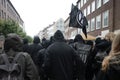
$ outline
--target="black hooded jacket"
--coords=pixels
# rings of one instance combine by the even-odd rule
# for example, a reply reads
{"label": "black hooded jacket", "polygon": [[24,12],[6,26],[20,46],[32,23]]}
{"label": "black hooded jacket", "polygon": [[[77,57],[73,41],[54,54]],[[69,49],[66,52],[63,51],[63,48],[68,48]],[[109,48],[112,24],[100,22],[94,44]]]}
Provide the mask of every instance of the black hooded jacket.
{"label": "black hooded jacket", "polygon": [[23,52],[25,52],[29,53],[29,48],[28,39],[24,38],[23,41]]}
{"label": "black hooded jacket", "polygon": [[38,36],[35,36],[33,41],[33,45],[32,43],[29,48],[29,52],[35,64],[36,64],[36,59],[38,51],[42,49],[43,48],[41,44],[40,45],[40,40]]}
{"label": "black hooded jacket", "polygon": [[[67,44],[65,42],[62,32],[58,30],[54,35],[55,42],[47,48],[46,54],[46,58],[44,67],[43,68],[45,72],[50,80],[74,80],[76,76],[77,78],[79,74],[79,78],[82,80],[84,80],[84,65],[79,57],[76,53],[73,48],[72,48]],[[76,62],[76,66],[75,64]]]}

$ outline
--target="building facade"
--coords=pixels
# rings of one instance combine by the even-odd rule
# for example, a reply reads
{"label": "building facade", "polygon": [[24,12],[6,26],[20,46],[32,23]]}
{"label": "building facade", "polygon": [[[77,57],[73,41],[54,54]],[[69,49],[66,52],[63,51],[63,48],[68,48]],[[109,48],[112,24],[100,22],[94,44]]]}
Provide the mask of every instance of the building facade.
{"label": "building facade", "polygon": [[58,19],[55,23],[54,21],[53,24],[51,24],[38,33],[38,35],[42,40],[43,37],[47,39],[51,39],[49,38],[54,35],[54,33],[58,30],[62,31],[63,35],[65,35],[65,33],[64,20],[62,18]]}
{"label": "building facade", "polygon": [[47,38],[45,39],[50,39],[51,36],[53,36],[56,30],[55,27],[56,25],[54,21],[53,24],[52,24],[40,31],[39,30],[38,36],[41,38],[39,39]]}
{"label": "building facade", "polygon": [[59,19],[55,22],[55,26],[56,32],[58,30],[62,31],[63,35],[65,30],[64,27],[64,20],[61,18]]}
{"label": "building facade", "polygon": [[21,18],[19,14],[15,8],[14,7],[10,0],[0,0],[0,19],[7,20],[13,20],[18,23],[23,30],[24,31],[25,31],[24,22]]}
{"label": "building facade", "polygon": [[87,30],[88,34],[90,34],[94,36],[99,36],[104,37],[106,33],[111,32],[115,32],[116,34],[119,30],[120,32],[120,14],[119,16],[120,12],[119,8],[120,6],[120,0],[78,0],[77,5],[79,9],[83,12],[86,17],[88,21],[88,26]]}

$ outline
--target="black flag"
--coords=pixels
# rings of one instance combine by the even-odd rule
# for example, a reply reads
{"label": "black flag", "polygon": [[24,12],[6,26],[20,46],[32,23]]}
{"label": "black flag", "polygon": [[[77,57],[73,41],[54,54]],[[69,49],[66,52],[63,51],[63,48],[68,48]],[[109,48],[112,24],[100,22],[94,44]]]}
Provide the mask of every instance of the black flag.
{"label": "black flag", "polygon": [[86,37],[87,39],[87,34],[86,27],[88,24],[88,22],[86,18],[82,12],[83,11],[79,10],[77,6],[74,6],[72,3],[72,6],[70,14],[70,18],[69,27],[82,28],[82,30]]}

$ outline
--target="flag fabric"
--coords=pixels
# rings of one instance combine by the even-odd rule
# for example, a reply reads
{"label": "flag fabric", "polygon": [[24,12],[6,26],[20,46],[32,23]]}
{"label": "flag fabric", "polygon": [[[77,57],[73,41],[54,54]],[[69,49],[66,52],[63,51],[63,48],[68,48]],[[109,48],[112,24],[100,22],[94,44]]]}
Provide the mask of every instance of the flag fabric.
{"label": "flag fabric", "polygon": [[72,3],[72,6],[70,14],[70,18],[69,27],[81,28],[83,33],[84,33],[87,39],[87,32],[86,27],[88,24],[88,22],[86,18],[82,12],[83,11],[79,10],[77,6],[74,6]]}
{"label": "flag fabric", "polygon": [[78,25],[76,17],[78,12],[78,8],[72,4],[70,15],[70,20],[69,25],[70,27],[74,27],[78,28],[79,24]]}

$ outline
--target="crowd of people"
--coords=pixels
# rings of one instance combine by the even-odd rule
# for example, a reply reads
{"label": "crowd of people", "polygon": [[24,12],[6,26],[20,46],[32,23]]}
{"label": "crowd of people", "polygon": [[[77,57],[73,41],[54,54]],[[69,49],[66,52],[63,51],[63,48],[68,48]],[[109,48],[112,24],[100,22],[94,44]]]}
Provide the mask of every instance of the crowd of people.
{"label": "crowd of people", "polygon": [[[66,40],[65,39],[62,32],[59,30],[57,30],[52,37],[48,40],[45,38],[41,39],[37,36],[34,37],[33,43],[29,43],[27,38],[22,39],[16,34],[15,33],[11,33],[4,37],[4,35],[0,35],[0,80],[120,80],[120,33],[116,34],[112,33],[114,32],[108,32],[110,33],[106,34],[105,38],[101,38],[99,37],[95,39],[97,40],[91,41],[92,40],[85,41],[80,34],[77,34],[74,39]],[[10,66],[8,70],[5,65]],[[13,79],[13,75],[18,77],[14,77]],[[11,65],[15,65],[13,66],[11,68]],[[10,73],[5,73],[8,71]],[[7,77],[9,79],[4,79]],[[18,67],[15,66],[17,65]],[[6,76],[3,75],[8,75]]]}

